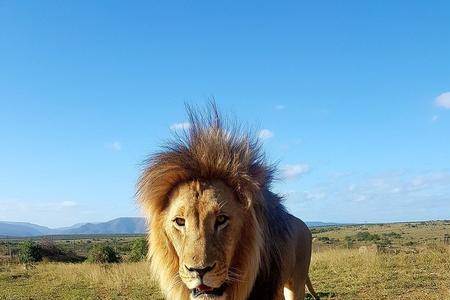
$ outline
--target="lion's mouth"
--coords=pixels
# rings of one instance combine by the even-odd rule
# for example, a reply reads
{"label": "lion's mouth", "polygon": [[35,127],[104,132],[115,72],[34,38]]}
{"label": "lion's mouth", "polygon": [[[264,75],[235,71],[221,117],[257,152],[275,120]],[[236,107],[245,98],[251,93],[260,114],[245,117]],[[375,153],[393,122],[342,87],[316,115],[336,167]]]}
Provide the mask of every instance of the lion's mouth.
{"label": "lion's mouth", "polygon": [[225,284],[218,288],[213,288],[202,284],[196,288],[192,289],[191,291],[193,298],[198,297],[202,295],[207,295],[222,296],[226,288],[226,286]]}

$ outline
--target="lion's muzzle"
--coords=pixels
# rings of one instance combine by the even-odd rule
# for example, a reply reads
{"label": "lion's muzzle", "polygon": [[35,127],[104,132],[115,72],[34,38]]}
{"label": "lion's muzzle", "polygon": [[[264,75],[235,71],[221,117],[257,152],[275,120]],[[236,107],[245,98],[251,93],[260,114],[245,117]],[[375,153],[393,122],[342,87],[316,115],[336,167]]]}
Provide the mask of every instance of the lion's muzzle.
{"label": "lion's muzzle", "polygon": [[189,272],[193,273],[197,273],[197,277],[198,275],[202,281],[204,275],[208,272],[212,270],[213,270],[216,265],[216,263],[215,263],[211,266],[209,266],[201,268],[197,268],[189,267],[185,265],[185,267]]}

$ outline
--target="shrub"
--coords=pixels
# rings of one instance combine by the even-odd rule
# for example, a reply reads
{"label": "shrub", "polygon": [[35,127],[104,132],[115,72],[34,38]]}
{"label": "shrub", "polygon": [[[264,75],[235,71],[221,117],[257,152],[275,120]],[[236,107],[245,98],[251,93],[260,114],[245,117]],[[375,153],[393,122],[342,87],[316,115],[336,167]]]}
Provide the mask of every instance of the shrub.
{"label": "shrub", "polygon": [[391,232],[389,233],[383,233],[382,235],[388,238],[392,238],[399,239],[403,236],[400,234],[395,232]]}
{"label": "shrub", "polygon": [[390,239],[385,237],[384,238],[380,240],[376,240],[375,243],[377,245],[381,247],[387,247],[391,245],[392,243]]}
{"label": "shrub", "polygon": [[378,234],[372,234],[368,232],[358,232],[355,236],[356,240],[361,241],[373,241],[380,240],[380,238]]}
{"label": "shrub", "polygon": [[148,244],[145,238],[139,238],[135,240],[134,240],[131,246],[130,257],[129,255],[129,260],[133,262],[136,262],[144,260],[147,254],[148,250]]}
{"label": "shrub", "polygon": [[317,239],[322,242],[326,244],[332,244],[338,241],[337,239],[328,237],[326,236],[321,236],[323,237],[318,237]]}
{"label": "shrub", "polygon": [[326,233],[324,232],[335,231],[340,230],[342,228],[331,226],[326,226],[324,227],[315,227],[310,229],[311,233],[313,234]]}
{"label": "shrub", "polygon": [[344,240],[345,242],[346,247],[348,248],[352,248],[354,246],[354,242],[355,242],[352,236],[345,236]]}
{"label": "shrub", "polygon": [[52,240],[45,238],[43,239],[42,239],[38,245],[38,247],[42,257],[46,257],[50,258],[63,255],[64,254],[63,250],[58,247]]}
{"label": "shrub", "polygon": [[40,254],[44,261],[68,262],[80,262],[85,259],[78,255],[73,251],[61,248],[60,246],[54,243],[54,241],[47,238],[43,238],[39,243],[38,246]]}
{"label": "shrub", "polygon": [[20,244],[19,249],[18,258],[20,263],[26,263],[24,264],[30,263],[37,262],[43,259],[38,245],[34,242],[30,240],[24,242]]}
{"label": "shrub", "polygon": [[119,262],[119,258],[116,252],[111,246],[103,244],[95,244],[89,251],[88,255],[87,262],[92,263],[114,263]]}

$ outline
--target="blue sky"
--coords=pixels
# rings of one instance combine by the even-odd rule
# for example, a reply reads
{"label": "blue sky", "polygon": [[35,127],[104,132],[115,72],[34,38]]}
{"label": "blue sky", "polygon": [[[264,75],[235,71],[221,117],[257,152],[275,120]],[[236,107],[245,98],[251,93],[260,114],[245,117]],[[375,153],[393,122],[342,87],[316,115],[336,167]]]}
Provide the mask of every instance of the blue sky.
{"label": "blue sky", "polygon": [[104,221],[115,217],[139,215],[133,196],[142,161],[169,137],[179,124],[185,123],[184,102],[204,105],[209,97],[214,96],[222,111],[260,131],[269,158],[279,163],[284,180],[276,183],[273,189],[286,195],[286,204],[291,212],[307,221],[378,222],[450,218],[450,1],[297,1],[289,2],[213,1],[0,1],[0,220],[33,222],[53,227],[88,221]]}

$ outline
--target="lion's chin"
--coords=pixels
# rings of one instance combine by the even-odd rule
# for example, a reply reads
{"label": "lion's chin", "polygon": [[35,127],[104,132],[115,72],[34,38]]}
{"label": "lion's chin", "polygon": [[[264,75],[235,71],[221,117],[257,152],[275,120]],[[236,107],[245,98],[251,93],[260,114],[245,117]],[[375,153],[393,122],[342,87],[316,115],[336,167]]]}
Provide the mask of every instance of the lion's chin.
{"label": "lion's chin", "polygon": [[211,295],[205,294],[197,296],[193,296],[191,293],[190,299],[193,300],[226,300],[227,298],[227,294],[224,292],[223,294],[219,296],[220,295]]}
{"label": "lion's chin", "polygon": [[193,289],[191,289],[191,299],[196,300],[211,299],[218,300],[222,300],[226,299],[226,295],[225,290],[226,290],[226,286],[225,284],[218,288],[212,288],[202,284],[198,287]]}

